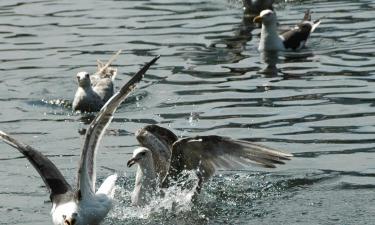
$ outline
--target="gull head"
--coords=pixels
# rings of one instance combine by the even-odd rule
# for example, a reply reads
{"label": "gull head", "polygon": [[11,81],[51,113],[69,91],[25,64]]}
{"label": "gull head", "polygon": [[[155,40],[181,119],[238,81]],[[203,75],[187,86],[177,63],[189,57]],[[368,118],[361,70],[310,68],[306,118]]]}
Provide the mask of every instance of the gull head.
{"label": "gull head", "polygon": [[259,16],[256,16],[253,20],[254,23],[261,23],[265,25],[272,24],[276,24],[277,20],[276,13],[273,11],[269,9],[265,9],[267,10],[262,10]]}
{"label": "gull head", "polygon": [[78,203],[73,200],[68,202],[56,205],[54,203],[54,205],[51,212],[52,214],[53,223],[56,225],[83,225],[79,213],[79,208]]}
{"label": "gull head", "polygon": [[157,176],[155,171],[153,158],[151,150],[144,147],[139,147],[133,151],[133,155],[131,159],[127,162],[127,166],[130,167],[137,163],[138,166],[136,175],[135,186],[131,197],[132,201],[132,205],[138,206],[143,205],[149,202],[151,196],[157,193],[156,187],[157,189]]}
{"label": "gull head", "polygon": [[146,168],[153,163],[152,158],[152,152],[148,149],[144,147],[139,147],[133,151],[133,155],[131,159],[127,162],[127,166],[130,167],[134,165],[134,164],[138,164],[141,168]]}
{"label": "gull head", "polygon": [[76,76],[77,78],[78,83],[80,87],[86,87],[91,86],[90,76],[88,72],[82,71],[84,72],[78,72]]}
{"label": "gull head", "polygon": [[147,148],[149,149],[153,149],[170,148],[170,146],[172,146],[174,142],[178,140],[177,136],[172,132],[169,130],[162,127],[160,127],[156,125],[148,125],[143,128],[138,130],[136,133],[136,137],[139,142],[142,146]]}

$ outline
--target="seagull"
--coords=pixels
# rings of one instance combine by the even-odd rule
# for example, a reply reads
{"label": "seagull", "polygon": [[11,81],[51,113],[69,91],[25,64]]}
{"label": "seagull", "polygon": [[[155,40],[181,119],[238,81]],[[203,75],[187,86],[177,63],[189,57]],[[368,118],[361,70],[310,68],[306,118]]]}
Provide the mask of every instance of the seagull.
{"label": "seagull", "polygon": [[274,2],[274,0],[242,0],[245,12],[245,14],[258,14],[263,10],[267,9],[271,9],[272,11],[273,7],[272,5]]}
{"label": "seagull", "polygon": [[77,177],[77,188],[73,189],[53,162],[37,150],[28,145],[22,143],[0,130],[0,138],[6,143],[15,148],[27,158],[37,171],[43,180],[50,193],[50,198],[52,202],[52,208],[51,212],[53,225],[98,225],[105,217],[111,208],[115,190],[116,174],[108,176],[95,193],[96,175],[95,163],[96,161],[96,153],[101,139],[105,131],[112,119],[114,113],[118,107],[141,80],[150,66],[156,62],[159,57],[159,55],[148,63],[127,82],[102,108],[88,128],[85,138],[82,150]]}
{"label": "seagull", "polygon": [[76,76],[78,82],[78,86],[72,105],[73,111],[90,112],[95,112],[99,111],[106,102],[113,96],[114,92],[114,85],[113,83],[117,74],[117,69],[108,66],[112,63],[121,52],[120,50],[105,64],[98,60],[97,63],[97,72],[91,76],[87,71],[78,72]]}
{"label": "seagull", "polygon": [[217,169],[231,169],[247,167],[250,164],[270,168],[274,168],[276,164],[284,164],[283,160],[289,160],[292,154],[284,153],[274,149],[258,144],[246,141],[233,139],[216,135],[191,137],[179,139],[173,132],[165,128],[155,125],[149,125],[136,132],[136,137],[141,146],[133,151],[132,158],[127,162],[127,166],[130,167],[136,164],[138,165],[136,176],[135,187],[131,195],[132,204],[136,206],[144,206],[149,202],[152,196],[156,194],[159,187],[164,188],[170,187],[173,181],[178,181],[179,177],[184,170],[191,170],[195,171],[198,178],[198,182],[196,188],[196,193],[199,193],[203,182],[207,181],[214,174]]}
{"label": "seagull", "polygon": [[295,50],[300,49],[304,47],[307,40],[310,35],[316,28],[320,24],[321,20],[320,19],[313,22],[311,20],[311,15],[310,10],[306,10],[303,20],[292,29],[279,35],[277,31],[277,20],[276,13],[269,9],[261,11],[260,15],[254,18],[252,22],[258,23],[262,23],[260,43],[258,49],[260,51],[283,51],[289,49]]}

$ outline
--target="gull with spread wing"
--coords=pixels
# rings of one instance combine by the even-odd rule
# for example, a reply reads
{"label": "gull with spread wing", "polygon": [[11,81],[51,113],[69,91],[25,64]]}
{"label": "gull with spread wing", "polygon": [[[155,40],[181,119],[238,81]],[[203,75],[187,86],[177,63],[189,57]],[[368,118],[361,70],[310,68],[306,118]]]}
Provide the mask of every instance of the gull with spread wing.
{"label": "gull with spread wing", "polygon": [[137,131],[136,136],[141,147],[134,150],[132,158],[127,162],[128,168],[137,163],[138,167],[136,174],[135,188],[132,194],[132,205],[142,206],[148,203],[159,187],[164,188],[168,188],[172,183],[172,181],[177,181],[181,174],[185,170],[195,170],[198,177],[198,182],[195,191],[199,192],[203,182],[213,176],[216,170],[222,168],[227,169],[231,169],[247,167],[251,164],[270,168],[274,168],[276,164],[284,164],[283,160],[289,160],[292,154],[284,153],[266,146],[246,141],[236,140],[226,137],[213,135],[207,136],[199,136],[179,139],[173,132],[165,128],[155,125],[149,125]]}
{"label": "gull with spread wing", "polygon": [[117,178],[116,174],[112,175],[105,179],[102,184],[96,192],[96,169],[95,165],[96,159],[96,155],[100,141],[107,127],[110,123],[116,110],[134,88],[136,84],[140,82],[148,68],[160,57],[156,57],[148,63],[127,82],[102,108],[90,125],[87,131],[81,155],[77,178],[77,188],[73,189],[52,161],[35,149],[16,140],[4,132],[0,131],[0,138],[6,143],[15,148],[25,156],[39,173],[50,193],[50,198],[53,204],[51,212],[53,224],[58,225],[98,225],[105,217],[111,208],[115,184]]}

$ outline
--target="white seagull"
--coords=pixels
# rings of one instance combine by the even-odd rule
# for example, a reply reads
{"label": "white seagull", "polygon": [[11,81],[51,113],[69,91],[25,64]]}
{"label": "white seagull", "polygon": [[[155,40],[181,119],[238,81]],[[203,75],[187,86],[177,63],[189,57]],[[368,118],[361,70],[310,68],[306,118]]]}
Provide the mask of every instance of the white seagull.
{"label": "white seagull", "polygon": [[279,35],[277,28],[277,20],[276,13],[273,11],[268,9],[261,11],[260,15],[254,18],[252,22],[258,23],[262,23],[261,34],[260,41],[258,49],[260,51],[282,51],[290,49],[295,50],[300,49],[304,47],[307,40],[310,35],[316,28],[320,23],[320,19],[315,21],[311,21],[311,15],[310,10],[306,10],[303,20],[292,29]]}
{"label": "white seagull", "polygon": [[96,161],[96,154],[99,143],[117,108],[124,100],[134,88],[136,84],[140,82],[148,68],[160,57],[156,57],[148,63],[125,84],[103,107],[88,128],[82,150],[80,162],[77,177],[77,188],[73,189],[52,161],[51,161],[40,152],[29,146],[19,142],[10,136],[0,130],[0,138],[6,143],[20,151],[30,162],[39,173],[50,193],[50,198],[53,204],[51,212],[53,225],[98,225],[105,217],[111,208],[114,194],[114,189],[117,176],[116,174],[109,176],[102,184],[95,193],[96,173],[95,163]]}
{"label": "white seagull", "polygon": [[276,164],[284,164],[283,160],[289,160],[292,154],[284,153],[274,149],[258,144],[246,141],[236,140],[230,138],[212,135],[210,136],[200,136],[178,139],[176,135],[171,131],[165,128],[155,125],[149,125],[139,130],[136,135],[141,147],[134,150],[132,158],[128,161],[127,166],[138,165],[134,190],[132,194],[132,204],[138,206],[142,206],[148,203],[152,197],[156,194],[159,187],[165,188],[169,187],[172,183],[171,181],[177,181],[183,170],[191,170],[195,171],[198,177],[198,182],[196,188],[196,194],[200,191],[203,182],[213,176],[216,170],[221,168],[228,169],[236,169],[246,167],[250,164],[254,164],[263,167],[274,168]]}
{"label": "white seagull", "polygon": [[105,64],[98,60],[97,63],[97,72],[93,75],[91,75],[87,72],[78,72],[76,76],[78,83],[78,87],[73,100],[72,107],[74,111],[89,112],[95,112],[99,111],[106,102],[113,96],[114,92],[114,85],[113,83],[117,74],[117,69],[115,68],[109,67],[110,65],[122,51],[120,50]]}

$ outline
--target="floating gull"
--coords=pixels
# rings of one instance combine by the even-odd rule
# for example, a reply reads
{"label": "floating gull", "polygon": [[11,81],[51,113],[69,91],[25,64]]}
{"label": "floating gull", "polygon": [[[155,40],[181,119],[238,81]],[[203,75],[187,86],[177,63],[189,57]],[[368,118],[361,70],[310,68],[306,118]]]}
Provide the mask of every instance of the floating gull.
{"label": "floating gull", "polygon": [[275,0],[242,0],[245,12],[245,14],[258,14],[263,10],[267,9],[271,9],[272,11],[273,7],[272,5],[274,1]]}
{"label": "floating gull", "polygon": [[311,15],[310,10],[306,10],[303,20],[292,29],[279,35],[277,31],[277,20],[276,13],[273,11],[268,9],[262,11],[259,16],[255,17],[253,21],[257,23],[262,23],[261,34],[260,42],[258,47],[259,51],[281,51],[289,49],[294,49],[292,50],[300,49],[305,46],[307,39],[320,23],[322,21],[318,20],[311,22]]}
{"label": "floating gull", "polygon": [[231,169],[247,167],[250,163],[263,167],[274,168],[276,164],[284,164],[283,160],[288,160],[292,155],[261,145],[246,141],[236,140],[230,138],[212,135],[178,139],[176,135],[170,130],[154,125],[149,125],[137,131],[136,137],[142,147],[135,149],[132,157],[127,164],[129,168],[136,163],[138,166],[134,190],[132,194],[132,205],[146,205],[158,187],[167,188],[173,181],[177,181],[179,176],[183,170],[195,170],[199,179],[197,189],[199,191],[203,182],[210,178],[215,172],[219,168]]}
{"label": "floating gull", "polygon": [[120,50],[105,64],[98,60],[98,66],[96,74],[90,76],[89,72],[81,72],[77,73],[78,88],[75,94],[72,106],[73,110],[76,111],[78,110],[82,112],[94,112],[99,111],[106,102],[111,98],[114,93],[114,86],[113,82],[117,74],[117,69],[115,68],[109,67],[110,65],[116,58],[121,52]]}
{"label": "floating gull", "polygon": [[105,217],[111,208],[114,194],[114,188],[117,177],[116,173],[106,178],[95,194],[96,172],[95,164],[96,160],[96,154],[99,143],[117,108],[140,81],[147,70],[160,57],[156,57],[147,64],[126,83],[103,107],[90,125],[87,131],[81,155],[77,178],[77,188],[73,189],[69,184],[55,165],[46,157],[40,152],[29,146],[17,141],[0,130],[0,138],[8,144],[20,151],[30,162],[41,176],[50,193],[50,198],[53,204],[51,212],[53,224],[58,225],[98,225]]}

